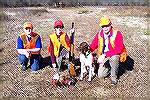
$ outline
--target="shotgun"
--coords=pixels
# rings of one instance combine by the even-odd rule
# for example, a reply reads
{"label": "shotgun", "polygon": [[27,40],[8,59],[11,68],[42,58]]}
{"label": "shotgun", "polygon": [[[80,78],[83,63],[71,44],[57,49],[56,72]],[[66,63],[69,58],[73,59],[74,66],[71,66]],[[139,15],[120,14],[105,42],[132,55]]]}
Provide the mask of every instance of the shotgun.
{"label": "shotgun", "polygon": [[[70,38],[70,49],[69,56],[70,68],[69,73],[71,77],[77,76],[76,75],[74,65],[75,65],[74,62],[74,32],[72,32]],[[74,23],[72,21],[72,30],[74,27]]]}

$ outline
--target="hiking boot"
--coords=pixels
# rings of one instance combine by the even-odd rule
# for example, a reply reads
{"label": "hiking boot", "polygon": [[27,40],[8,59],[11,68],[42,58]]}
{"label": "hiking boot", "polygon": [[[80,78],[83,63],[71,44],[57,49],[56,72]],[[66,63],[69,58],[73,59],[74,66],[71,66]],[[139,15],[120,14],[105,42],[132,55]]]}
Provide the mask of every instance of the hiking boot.
{"label": "hiking boot", "polygon": [[25,71],[26,70],[26,66],[22,65],[21,68],[22,71]]}
{"label": "hiking boot", "polygon": [[31,71],[32,74],[34,74],[38,73],[38,71]]}

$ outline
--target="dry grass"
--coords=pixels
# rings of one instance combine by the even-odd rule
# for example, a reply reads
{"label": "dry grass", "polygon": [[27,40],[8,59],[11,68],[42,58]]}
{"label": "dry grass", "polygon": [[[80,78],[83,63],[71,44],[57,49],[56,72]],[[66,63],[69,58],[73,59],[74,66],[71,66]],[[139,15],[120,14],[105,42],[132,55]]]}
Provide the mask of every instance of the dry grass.
{"label": "dry grass", "polygon": [[[50,97],[55,100],[60,97],[65,98],[76,100],[77,98],[82,100],[82,98],[88,100],[93,100],[97,98],[108,98],[113,100],[115,98],[121,99],[136,98],[146,99],[150,98],[148,94],[149,90],[150,90],[148,84],[150,84],[148,80],[149,76],[148,73],[150,70],[148,66],[148,50],[147,46],[148,42],[148,39],[144,32],[147,28],[145,24],[148,21],[144,19],[146,19],[147,7],[126,7],[93,7],[62,9],[40,8],[23,8],[4,8],[3,11],[7,15],[5,19],[2,26],[4,30],[2,36],[2,47],[1,51],[4,55],[3,60],[4,60],[1,65],[2,71],[1,76],[4,77],[0,79],[3,83],[1,86],[2,91],[0,94],[1,98],[6,100],[11,98],[16,100],[20,100],[23,96],[27,99],[34,99],[38,100],[42,99],[42,98],[46,100]],[[21,72],[20,68],[15,49],[16,49],[16,40],[19,33],[23,31],[22,29],[22,25],[24,21],[29,20],[33,22],[34,26],[34,31],[39,33],[42,38],[43,49],[42,47],[42,55],[44,58],[48,56],[47,51],[47,46],[49,42],[48,36],[53,29],[53,22],[57,19],[61,19],[64,21],[65,29],[68,33],[71,27],[71,22],[75,22],[76,35],[75,36],[75,49],[82,41],[86,41],[89,43],[98,30],[100,29],[98,25],[99,21],[99,16],[107,15],[111,17],[114,25],[120,29],[123,33],[125,44],[128,50],[129,55],[135,62],[134,66],[134,70],[130,72],[128,71],[120,77],[118,85],[114,87],[110,85],[110,77],[104,80],[97,77],[95,77],[91,83],[86,82],[87,78],[83,81],[78,81],[75,87],[65,88],[66,89],[51,88],[51,80],[53,73],[52,67],[46,66],[35,74],[31,73],[29,69],[25,72]],[[133,24],[132,17],[134,18],[137,23]],[[132,22],[133,25],[132,28],[128,22]],[[75,50],[76,58],[79,53]],[[60,73],[67,74],[67,70]],[[141,28],[141,24],[143,27]]]}

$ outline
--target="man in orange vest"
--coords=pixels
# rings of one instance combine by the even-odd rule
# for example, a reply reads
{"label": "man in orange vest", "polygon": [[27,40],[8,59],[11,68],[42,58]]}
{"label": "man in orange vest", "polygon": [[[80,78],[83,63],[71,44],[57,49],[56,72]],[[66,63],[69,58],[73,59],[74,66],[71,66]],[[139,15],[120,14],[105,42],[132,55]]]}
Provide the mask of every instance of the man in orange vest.
{"label": "man in orange vest", "polygon": [[[52,33],[51,33],[49,37],[50,37],[50,42],[49,49],[48,53],[49,52],[51,58],[52,64],[53,67],[55,72],[54,76],[57,80],[59,77],[59,73],[63,57],[65,60],[66,58],[66,62],[68,66],[68,71],[70,68],[69,58],[70,44],[70,40],[67,34],[67,32],[66,34],[63,30],[64,26],[62,21],[60,20],[56,20],[54,23],[54,27],[55,31]],[[70,32],[73,32],[74,30],[75,29],[71,29]]]}
{"label": "man in orange vest", "polygon": [[30,63],[31,71],[34,72],[38,70],[40,66],[40,51],[42,47],[41,39],[39,35],[38,34],[33,32],[33,26],[31,22],[25,22],[23,25],[24,32],[19,35],[17,41],[17,48],[18,56],[21,66],[21,68],[24,72],[27,68],[27,67],[29,59],[30,59]]}
{"label": "man in orange vest", "polygon": [[[90,50],[93,51],[98,48],[98,61],[99,65],[98,74],[99,77],[106,77],[110,72],[111,78],[111,83],[114,85],[116,85],[118,81],[117,77],[119,62],[124,62],[126,60],[127,52],[124,45],[123,41],[123,37],[121,33],[121,32],[116,29],[112,27],[111,19],[105,16],[100,18],[100,27],[102,27],[102,29],[98,32],[97,33],[92,41],[90,45]],[[106,66],[109,65],[111,66]]]}

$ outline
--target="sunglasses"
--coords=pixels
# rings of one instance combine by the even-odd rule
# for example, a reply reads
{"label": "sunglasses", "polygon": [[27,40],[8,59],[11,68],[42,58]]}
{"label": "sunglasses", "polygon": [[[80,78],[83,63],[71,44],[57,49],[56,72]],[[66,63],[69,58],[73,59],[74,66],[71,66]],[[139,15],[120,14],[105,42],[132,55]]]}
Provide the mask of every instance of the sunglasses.
{"label": "sunglasses", "polygon": [[30,27],[27,27],[25,28],[26,30],[31,29]]}
{"label": "sunglasses", "polygon": [[111,22],[107,25],[100,26],[102,27],[102,28],[111,26]]}
{"label": "sunglasses", "polygon": [[100,26],[102,27],[102,28],[111,26],[109,25]]}

